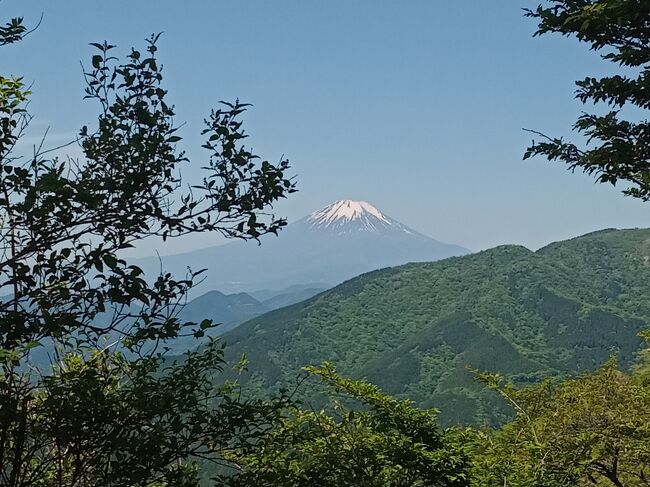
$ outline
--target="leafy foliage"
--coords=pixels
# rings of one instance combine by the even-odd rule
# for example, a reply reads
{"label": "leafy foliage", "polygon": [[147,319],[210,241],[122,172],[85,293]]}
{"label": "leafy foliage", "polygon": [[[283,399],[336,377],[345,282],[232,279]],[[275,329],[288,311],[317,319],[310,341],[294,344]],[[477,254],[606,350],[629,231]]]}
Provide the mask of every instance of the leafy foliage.
{"label": "leafy foliage", "polygon": [[[331,388],[335,414],[329,415],[323,410],[316,412],[293,406],[281,416],[268,435],[261,436],[252,448],[237,451],[234,457],[244,471],[229,479],[228,485],[235,487],[256,485],[261,487],[300,486],[382,486],[469,486],[466,471],[468,459],[452,433],[438,430],[435,411],[414,408],[410,402],[385,395],[377,387],[366,382],[341,378],[331,365],[327,363],[319,367],[310,367],[308,371],[322,380]],[[364,407],[348,408],[340,400],[340,396],[359,402]]]}
{"label": "leafy foliage", "polygon": [[[247,105],[227,102],[209,115],[203,133],[208,156],[202,183],[184,190],[180,173],[181,165],[190,163],[178,147],[180,139],[157,57],[157,35],[149,39],[144,53],[133,49],[124,63],[113,55],[114,45],[93,43],[96,52],[86,73],[86,98],[96,102],[100,110],[96,127],[83,127],[76,140],[83,152],[81,159],[54,157],[52,151],[38,147],[32,158],[21,158],[15,149],[31,120],[26,108],[29,94],[19,77],[0,77],[0,296],[0,369],[0,485],[11,487],[38,486],[111,486],[135,485],[151,487],[198,486],[200,462],[224,462],[224,453],[272,420],[276,404],[240,400],[236,385],[219,379],[225,365],[221,347],[214,343],[175,362],[163,361],[159,343],[182,336],[200,337],[214,324],[208,319],[185,321],[179,315],[187,293],[202,270],[191,270],[180,280],[167,273],[152,277],[120,257],[121,252],[146,237],[172,238],[199,232],[218,232],[228,237],[254,239],[281,229],[286,221],[269,213],[274,202],[294,191],[294,182],[284,174],[290,167],[285,159],[276,164],[261,160],[245,147],[241,117]],[[0,30],[0,45],[18,41],[26,33],[19,18]],[[31,358],[43,349],[51,355],[51,369],[32,367]]]}
{"label": "leafy foliage", "polygon": [[[285,220],[259,217],[270,204],[294,190],[294,184],[283,176],[288,161],[273,165],[266,161],[256,164],[257,157],[240,145],[244,135],[239,117],[246,105],[228,104],[211,114],[204,133],[208,139],[204,147],[211,153],[203,182],[184,195],[176,168],[188,160],[176,149],[180,138],[173,124],[173,109],[167,102],[153,36],[148,42],[146,56],[134,50],[123,65],[110,55],[114,46],[98,43],[87,78],[87,97],[98,102],[101,110],[96,131],[83,127],[79,139],[85,155],[84,161],[51,159],[38,155],[25,162],[11,156],[12,145],[18,136],[12,129],[3,135],[10,143],[1,146],[0,212],[3,224],[0,235],[0,247],[6,256],[0,264],[0,290],[8,288],[13,295],[0,303],[0,339],[6,348],[45,338],[57,340],[74,332],[88,340],[119,329],[120,324],[131,319],[131,341],[176,337],[181,325],[174,317],[175,307],[169,306],[189,289],[196,272],[179,281],[163,273],[150,285],[137,269],[115,255],[147,236],[176,237],[196,232],[215,231],[230,237],[253,238],[281,229]],[[7,127],[28,123],[12,106],[21,98],[11,94]],[[105,326],[99,328],[95,318],[110,309],[117,315]],[[135,307],[142,308],[135,317],[130,311]]]}
{"label": "leafy foliage", "polygon": [[639,383],[631,376],[617,370],[615,360],[611,360],[596,372],[585,374],[578,378],[557,383],[548,380],[537,386],[516,390],[509,386],[501,386],[498,377],[491,377],[492,386],[501,392],[518,412],[516,418],[495,433],[483,433],[479,435],[480,448],[476,454],[474,469],[475,485],[548,486],[604,485],[615,486],[638,486],[647,485],[650,473],[650,388]]}
{"label": "leafy foliage", "polygon": [[11,44],[20,41],[27,33],[27,29],[23,22],[23,18],[14,18],[9,21],[4,24],[5,25],[0,25],[0,46]]}
{"label": "leafy foliage", "polygon": [[224,366],[221,348],[214,343],[200,352],[189,353],[180,364],[165,367],[160,356],[134,361],[107,351],[93,353],[90,357],[77,354],[68,354],[51,374],[37,377],[17,374],[6,368],[0,376],[0,428],[0,484],[10,486],[52,486],[95,485],[99,486],[150,485],[189,486],[198,484],[200,463],[226,463],[225,454],[261,432],[277,413],[277,406],[257,401],[245,402],[234,400],[232,384],[217,385],[215,381]]}
{"label": "leafy foliage", "polygon": [[[584,103],[604,103],[613,109],[604,114],[584,113],[573,126],[577,131],[584,134],[595,147],[581,149],[575,143],[566,142],[561,138],[549,138],[545,141],[533,144],[526,152],[525,159],[538,154],[565,163],[572,170],[579,169],[589,174],[594,174],[599,182],[615,184],[622,181],[626,186],[625,193],[646,201],[650,200],[650,156],[647,149],[650,142],[650,125],[643,118],[650,107],[650,58],[649,31],[650,5],[645,0],[549,0],[550,6],[527,11],[527,15],[540,21],[537,35],[549,33],[559,33],[566,36],[574,36],[579,40],[588,44],[595,51],[604,51],[602,58],[622,66],[620,74],[599,78],[589,77],[577,82],[577,99]],[[627,114],[622,111],[624,107],[635,109]]]}

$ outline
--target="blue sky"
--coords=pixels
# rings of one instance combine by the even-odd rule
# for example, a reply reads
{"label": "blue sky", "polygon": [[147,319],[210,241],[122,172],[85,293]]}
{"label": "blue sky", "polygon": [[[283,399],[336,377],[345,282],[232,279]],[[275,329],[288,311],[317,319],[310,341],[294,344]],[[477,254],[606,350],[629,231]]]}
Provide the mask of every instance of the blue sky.
{"label": "blue sky", "polygon": [[[279,212],[294,220],[335,200],[344,198],[368,200],[387,214],[432,237],[478,250],[504,243],[519,243],[534,249],[549,242],[607,227],[650,227],[650,206],[623,196],[616,190],[542,160],[522,161],[522,155],[531,137],[522,131],[523,126],[554,135],[566,134],[583,108],[573,100],[574,80],[589,75],[598,75],[612,69],[575,40],[551,36],[533,38],[534,21],[522,17],[522,8],[538,4],[527,0],[475,1],[288,0],[231,2],[216,0],[173,1],[161,0],[94,2],[29,0],[0,0],[1,19],[22,14],[32,24],[43,14],[42,26],[22,43],[3,50],[0,69],[33,81],[33,138],[49,125],[53,144],[68,138],[95,115],[95,106],[84,100],[80,61],[88,61],[92,52],[88,42],[108,40],[124,55],[152,32],[164,32],[159,45],[171,98],[184,125],[185,147],[198,168],[201,164],[201,120],[218,101],[239,98],[254,105],[245,120],[254,151],[275,162],[283,153],[291,160],[300,191],[276,207]],[[213,244],[213,236],[170,244],[163,253]]]}

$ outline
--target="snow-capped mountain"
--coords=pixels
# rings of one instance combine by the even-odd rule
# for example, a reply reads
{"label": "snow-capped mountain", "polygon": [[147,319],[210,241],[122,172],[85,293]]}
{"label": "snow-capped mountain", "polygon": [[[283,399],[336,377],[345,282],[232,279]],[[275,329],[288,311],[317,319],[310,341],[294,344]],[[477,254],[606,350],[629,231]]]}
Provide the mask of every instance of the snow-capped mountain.
{"label": "snow-capped mountain", "polygon": [[410,229],[393,219],[387,216],[366,201],[339,200],[313,213],[299,222],[308,224],[310,229],[316,231],[329,231],[341,234],[351,234],[359,232],[368,232],[378,234],[397,232],[414,233]]}
{"label": "snow-capped mountain", "polygon": [[[265,236],[261,243],[239,241],[186,253],[163,257],[164,269],[183,276],[188,266],[194,270],[208,268],[207,277],[200,287],[200,292],[215,289],[228,293],[269,289],[280,289],[293,285],[316,282],[334,285],[365,272],[381,268],[413,262],[430,261],[468,253],[467,249],[435,240],[407,227],[386,215],[366,201],[339,200],[287,226],[277,237]],[[161,268],[157,258],[144,260],[139,264],[147,271]]]}

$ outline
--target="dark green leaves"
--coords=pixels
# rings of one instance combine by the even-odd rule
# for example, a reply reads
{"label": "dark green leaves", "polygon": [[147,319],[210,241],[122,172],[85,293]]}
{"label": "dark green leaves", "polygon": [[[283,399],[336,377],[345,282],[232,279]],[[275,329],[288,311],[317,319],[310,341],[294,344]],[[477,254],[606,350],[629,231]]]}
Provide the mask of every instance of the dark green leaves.
{"label": "dark green leaves", "polygon": [[[91,44],[94,51],[85,74],[85,98],[97,103],[97,123],[83,125],[77,140],[83,151],[83,158],[54,158],[42,146],[26,161],[11,153],[31,118],[25,109],[29,94],[20,78],[0,77],[0,245],[0,403],[0,484],[7,487],[96,485],[197,486],[197,461],[219,461],[223,451],[246,439],[275,406],[259,403],[246,403],[228,395],[235,387],[219,387],[215,380],[223,368],[221,347],[211,342],[202,352],[188,354],[182,364],[165,363],[158,351],[166,342],[181,336],[204,336],[212,321],[184,322],[177,315],[201,270],[177,277],[163,271],[150,277],[122,258],[122,251],[150,236],[172,238],[198,232],[219,232],[230,237],[255,238],[284,226],[284,221],[266,214],[274,202],[293,191],[293,183],[284,175],[289,163],[263,164],[241,145],[241,105],[235,104],[208,123],[211,135],[216,134],[208,163],[203,163],[206,184],[186,190],[180,177],[180,166],[189,162],[178,145],[182,141],[163,82],[162,68],[156,57],[158,36],[150,37],[143,51],[132,50],[123,62],[113,55],[115,47],[105,42]],[[26,33],[19,18],[0,28],[0,46],[17,41]],[[52,359],[52,371],[43,362]]]}
{"label": "dark green leaves", "polygon": [[[286,159],[275,165],[262,160],[240,144],[245,137],[240,118],[247,105],[238,102],[222,104],[226,109],[213,111],[204,132],[210,152],[203,183],[184,193],[179,168],[189,162],[177,145],[183,140],[174,124],[174,108],[167,103],[160,63],[156,60],[158,35],[150,37],[145,50],[132,50],[123,63],[113,53],[116,47],[105,42],[91,44],[95,51],[86,76],[86,97],[98,103],[99,113],[96,126],[85,125],[78,138],[85,155],[82,161],[51,159],[39,154],[26,164],[14,162],[8,155],[29,118],[23,107],[28,95],[19,79],[0,78],[0,164],[1,173],[0,206],[13,227],[0,235],[0,246],[11,250],[9,258],[0,263],[0,275],[6,276],[1,293],[15,295],[0,307],[7,321],[0,325],[0,341],[12,346],[44,337],[78,333],[89,341],[101,339],[104,334],[117,332],[128,321],[133,328],[128,344],[177,337],[185,324],[173,319],[169,311],[191,286],[195,275],[175,280],[172,275],[146,276],[115,256],[138,240],[153,236],[172,238],[199,232],[218,232],[226,236],[249,239],[276,232],[287,223],[267,213],[274,202],[295,190],[293,181],[284,174],[290,168]],[[109,324],[94,326],[95,319],[115,306],[118,312]],[[143,305],[147,320],[134,319],[132,310]],[[26,327],[17,324],[28,321],[32,324]]]}
{"label": "dark green leaves", "polygon": [[26,28],[23,23],[23,18],[13,18],[8,22],[4,25],[0,25],[0,46],[14,43],[20,41],[27,32]]}
{"label": "dark green leaves", "polygon": [[93,55],[92,58],[92,66],[96,69],[100,69],[101,63],[102,65],[103,57],[100,55]]}
{"label": "dark green leaves", "polygon": [[[591,46],[592,50],[601,52],[604,59],[630,68],[621,74],[600,78],[588,77],[575,83],[578,88],[576,96],[583,104],[602,103],[619,109],[628,106],[647,111],[650,107],[650,33],[650,2],[638,0],[551,0],[548,6],[526,11],[527,16],[537,19],[539,23],[537,35],[553,32],[575,37]],[[650,144],[650,126],[642,113],[632,121],[623,120],[618,110],[599,115],[584,114],[573,127],[586,137],[588,144],[585,149],[557,138],[548,138],[538,133],[546,141],[533,141],[524,158],[540,155],[550,160],[563,162],[572,170],[581,170],[596,177],[597,181],[614,185],[621,183],[626,185],[624,193],[645,201],[650,200],[650,154],[647,149]]]}

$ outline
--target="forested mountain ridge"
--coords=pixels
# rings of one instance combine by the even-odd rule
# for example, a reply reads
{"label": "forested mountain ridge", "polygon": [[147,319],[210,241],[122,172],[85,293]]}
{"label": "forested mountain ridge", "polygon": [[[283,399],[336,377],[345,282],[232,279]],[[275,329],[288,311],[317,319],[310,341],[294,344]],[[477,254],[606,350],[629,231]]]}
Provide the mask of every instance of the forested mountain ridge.
{"label": "forested mountain ridge", "polygon": [[493,394],[480,388],[467,367],[504,372],[521,384],[549,376],[595,368],[616,352],[622,365],[629,366],[640,343],[637,333],[650,324],[650,230],[605,230],[548,246],[535,252],[519,246],[501,246],[475,254],[429,263],[409,264],[361,275],[309,300],[257,317],[225,335],[228,355],[233,358],[245,352],[250,360],[250,374],[244,378],[253,391],[271,391],[293,384],[302,366],[331,360],[344,375],[367,378],[390,393],[409,397],[419,404],[440,408],[442,422],[498,422],[504,419],[502,406]]}

